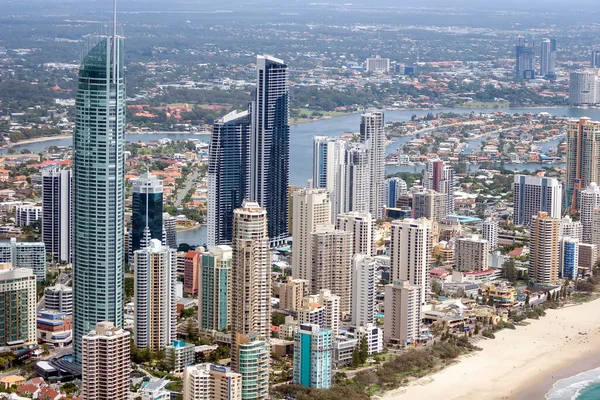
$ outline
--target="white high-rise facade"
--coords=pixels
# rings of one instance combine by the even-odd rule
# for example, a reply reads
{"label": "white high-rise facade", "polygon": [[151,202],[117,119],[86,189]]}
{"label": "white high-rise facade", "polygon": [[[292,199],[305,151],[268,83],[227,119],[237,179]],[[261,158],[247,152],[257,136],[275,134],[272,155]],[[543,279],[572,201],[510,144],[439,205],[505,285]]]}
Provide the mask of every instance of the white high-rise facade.
{"label": "white high-rise facade", "polygon": [[600,188],[596,182],[590,183],[586,189],[581,191],[580,198],[580,219],[582,226],[582,235],[581,240],[585,243],[592,243],[592,232],[594,227],[593,220],[593,210],[600,207]]}
{"label": "white high-rise facade", "polygon": [[351,314],[351,323],[355,326],[365,326],[368,324],[375,324],[376,320],[375,316],[377,312],[376,291],[376,287],[379,280],[378,271],[378,265],[374,258],[361,254],[354,255],[352,270]]}
{"label": "white high-rise facade", "polygon": [[452,214],[454,210],[454,182],[455,176],[453,167],[442,160],[436,159],[428,160],[424,183],[424,187],[446,195],[446,205],[445,215]]}
{"label": "white high-rise facade", "polygon": [[561,219],[559,237],[570,237],[575,239],[582,240],[583,228],[581,221],[574,221],[571,217],[567,215]]}
{"label": "white high-rise facade", "polygon": [[386,138],[384,128],[384,115],[383,111],[367,112],[361,116],[360,133],[360,138],[363,143],[367,145],[369,152],[370,176],[370,186],[366,189],[370,191],[370,203],[369,212],[376,218],[382,218],[385,201],[385,150]]}
{"label": "white high-rise facade", "polygon": [[160,351],[172,343],[177,337],[176,325],[177,321],[177,301],[175,288],[177,279],[177,255],[176,250],[162,245],[158,239],[151,239],[148,247],[134,251],[134,264],[135,312],[134,316],[135,336],[135,344],[137,348],[142,349],[149,348],[153,351]]}
{"label": "white high-rise facade", "polygon": [[375,220],[370,213],[356,212],[349,212],[337,215],[336,228],[337,229],[354,234],[353,235],[353,254],[363,254],[368,256],[375,255]]}
{"label": "white high-rise facade", "polygon": [[456,267],[459,271],[484,271],[488,269],[489,245],[488,241],[475,235],[471,236],[472,237],[458,238],[456,241],[455,253]]}
{"label": "white high-rise facade", "polygon": [[559,236],[560,220],[549,216],[548,212],[538,212],[537,216],[532,216],[531,231],[529,269],[529,277],[537,283],[544,284],[553,284],[557,281],[559,274],[559,261],[560,249]]}
{"label": "white high-rise facade", "polygon": [[331,220],[330,213],[331,205],[329,195],[326,189],[305,189],[293,192],[293,231],[292,235],[293,239],[292,246],[292,277],[312,281],[311,235],[317,228],[329,225]]}
{"label": "white high-rise facade", "polygon": [[183,375],[183,400],[242,400],[242,376],[236,372],[231,372],[229,368],[224,366],[206,363],[202,364],[186,366]]}
{"label": "white high-rise facade", "polygon": [[346,149],[348,145],[345,140],[323,136],[318,136],[313,138],[313,187],[325,189],[329,192],[331,205],[331,223],[334,223],[336,216],[343,211],[343,207],[344,203],[343,199],[344,195],[345,171],[346,171],[345,164]]}
{"label": "white high-rise facade", "polygon": [[514,195],[514,225],[530,225],[533,216],[537,215],[539,211],[547,212],[551,218],[561,218],[562,184],[555,178],[520,175],[515,175],[513,187]]}
{"label": "white high-rise facade", "polygon": [[428,221],[423,219],[406,219],[393,221],[391,227],[390,253],[392,278],[392,282],[403,281],[407,281],[411,284],[420,288],[420,303],[424,305],[428,303],[429,281],[429,261],[431,250],[431,236],[430,227]]}
{"label": "white high-rise facade", "polygon": [[354,143],[346,149],[345,164],[343,180],[343,194],[340,200],[343,202],[341,208],[342,212],[356,211],[361,212],[370,212],[371,208],[371,163],[370,151],[366,144],[359,143]]}
{"label": "white high-rise facade", "polygon": [[420,333],[421,317],[421,303],[420,301],[422,288],[420,286],[412,285],[407,281],[397,281],[385,287],[385,305],[384,328],[384,341],[387,343],[406,345],[415,342],[418,338]]}
{"label": "white high-rise facade", "polygon": [[483,221],[482,226],[482,237],[488,241],[490,251],[494,251],[498,246],[498,240],[499,226],[498,221],[490,217],[488,217]]}
{"label": "white high-rise facade", "polygon": [[42,169],[42,241],[45,243],[47,252],[54,261],[63,262],[71,262],[72,253],[72,170],[53,165]]}
{"label": "white high-rise facade", "polygon": [[575,106],[592,106],[598,104],[600,101],[600,85],[597,70],[590,70],[571,71],[570,75],[569,86],[569,104]]}

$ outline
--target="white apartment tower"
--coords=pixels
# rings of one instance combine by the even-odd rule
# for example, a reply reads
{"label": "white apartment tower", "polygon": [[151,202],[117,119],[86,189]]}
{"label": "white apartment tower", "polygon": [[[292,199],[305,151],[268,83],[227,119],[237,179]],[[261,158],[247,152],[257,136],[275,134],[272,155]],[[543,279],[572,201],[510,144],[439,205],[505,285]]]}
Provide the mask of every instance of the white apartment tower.
{"label": "white apartment tower", "polygon": [[130,368],[130,333],[120,328],[116,328],[112,322],[105,321],[96,323],[96,329],[83,336],[82,341],[82,396],[84,400],[129,400]]}
{"label": "white apartment tower", "polygon": [[369,152],[370,176],[370,184],[367,188],[370,192],[370,203],[369,212],[376,218],[382,218],[385,201],[385,151],[386,137],[384,127],[384,111],[367,112],[361,116],[360,135],[361,142],[367,145]]}
{"label": "white apartment tower", "polygon": [[376,287],[379,280],[378,271],[378,265],[374,258],[363,254],[358,254],[354,256],[352,270],[351,316],[351,322],[353,326],[365,326],[368,324],[375,324],[376,320],[375,316],[377,312],[376,291]]}
{"label": "white apartment tower", "polygon": [[331,220],[330,211],[331,207],[329,195],[326,189],[304,189],[293,192],[293,230],[292,235],[293,239],[292,246],[292,277],[312,281],[311,235],[317,228],[329,225]]}
{"label": "white apartment tower", "polygon": [[498,221],[490,217],[483,220],[481,234],[482,232],[482,237],[488,241],[490,251],[492,251],[498,247],[498,240],[499,226]]}
{"label": "white apartment tower", "polygon": [[420,302],[423,306],[428,303],[429,281],[429,259],[431,251],[431,236],[430,227],[428,221],[424,219],[407,219],[393,221],[391,225],[391,232],[390,251],[392,279],[393,282],[402,281],[407,281],[411,284],[420,288]]}
{"label": "white apartment tower", "polygon": [[519,175],[515,175],[513,187],[514,193],[514,221],[515,225],[530,225],[532,217],[536,215],[540,211],[547,212],[551,218],[561,218],[562,185],[557,179],[553,178]]}
{"label": "white apartment tower", "polygon": [[343,194],[339,197],[342,203],[341,212],[357,211],[365,213],[371,211],[371,164],[370,149],[365,143],[354,143],[346,149],[344,174],[343,179]]}
{"label": "white apartment tower", "polygon": [[336,229],[351,233],[353,234],[353,254],[363,254],[368,256],[375,255],[375,220],[370,213],[356,212],[350,212],[337,215]]}
{"label": "white apartment tower", "polygon": [[51,256],[52,260],[60,262],[70,262],[72,254],[72,170],[61,168],[55,165],[50,167],[42,169],[42,240],[45,244],[47,253]]}
{"label": "white apartment tower", "polygon": [[445,215],[452,214],[454,210],[454,182],[455,176],[453,167],[440,159],[433,159],[428,161],[424,183],[425,188],[437,191],[438,193],[442,193],[446,195],[446,206]]}
{"label": "white apartment tower", "polygon": [[173,342],[177,337],[176,325],[177,321],[177,301],[175,288],[177,279],[177,255],[176,250],[162,245],[158,239],[151,239],[148,247],[134,251],[134,264],[135,312],[134,316],[135,328],[135,344],[137,348],[142,349],[149,348],[153,351],[160,351]]}
{"label": "white apartment tower", "polygon": [[329,193],[331,206],[331,223],[335,223],[335,218],[339,213],[343,212],[343,204],[345,173],[346,169],[345,164],[345,159],[347,144],[345,140],[323,136],[318,136],[313,138],[313,187],[316,188],[326,189]]}
{"label": "white apartment tower", "polygon": [[351,292],[351,278],[352,258],[353,254],[352,243],[353,237],[352,233],[334,229],[332,226],[319,228],[312,234],[312,269],[311,292],[315,293],[323,289],[329,289],[335,294],[340,296],[340,304],[341,310],[344,315],[350,312]]}
{"label": "white apartment tower", "polygon": [[224,366],[207,363],[202,364],[186,366],[183,375],[183,400],[242,400],[242,377],[239,373],[232,372],[229,368]]}
{"label": "white apartment tower", "polygon": [[483,271],[488,270],[489,244],[487,240],[479,237],[476,234],[470,237],[460,238],[456,238],[455,254],[456,266],[459,271]]}
{"label": "white apartment tower", "polygon": [[411,285],[406,281],[396,281],[392,284],[385,286],[385,297],[384,338],[385,343],[399,344],[405,346],[416,341],[420,335],[421,312],[421,304],[420,300],[422,287]]}
{"label": "white apartment tower", "polygon": [[581,240],[585,243],[592,243],[592,232],[594,227],[593,220],[593,210],[600,207],[600,188],[597,183],[593,182],[588,185],[586,189],[581,191],[580,198],[580,219],[582,227],[582,235]]}
{"label": "white apartment tower", "polygon": [[568,215],[561,219],[559,237],[568,237],[580,240],[582,240],[583,228],[581,221],[575,221]]}
{"label": "white apartment tower", "polygon": [[599,92],[600,88],[597,70],[591,69],[587,70],[572,71],[570,74],[569,87],[569,104],[575,106],[592,106],[600,103],[600,94]]}
{"label": "white apartment tower", "polygon": [[529,277],[537,283],[546,284],[552,284],[556,282],[558,278],[559,266],[559,255],[560,251],[559,246],[559,234],[560,220],[549,216],[547,212],[538,212],[537,216],[532,217],[531,230],[529,270]]}

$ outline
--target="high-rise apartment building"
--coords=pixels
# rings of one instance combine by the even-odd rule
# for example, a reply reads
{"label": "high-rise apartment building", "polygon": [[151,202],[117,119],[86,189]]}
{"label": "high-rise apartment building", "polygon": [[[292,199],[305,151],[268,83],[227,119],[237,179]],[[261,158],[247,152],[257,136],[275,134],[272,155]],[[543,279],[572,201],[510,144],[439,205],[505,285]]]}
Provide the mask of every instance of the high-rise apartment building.
{"label": "high-rise apartment building", "polygon": [[499,226],[498,221],[490,217],[483,220],[481,234],[482,232],[482,237],[488,241],[490,251],[494,251],[498,246],[498,240]]}
{"label": "high-rise apartment building", "polygon": [[15,207],[15,225],[22,228],[26,226],[30,226],[35,222],[41,220],[42,212],[42,207],[33,205],[20,205]]}
{"label": "high-rise apartment building", "polygon": [[567,127],[567,156],[566,179],[566,206],[572,211],[578,210],[579,206],[578,202],[581,191],[593,182],[600,183],[600,122],[591,121],[591,118],[581,118],[578,120],[570,120]]}
{"label": "high-rise apartment building", "polygon": [[540,75],[543,77],[547,77],[551,78],[556,77],[556,63],[557,39],[544,39],[541,41],[540,64]]}
{"label": "high-rise apartment building", "polygon": [[532,218],[540,211],[547,212],[553,218],[560,218],[561,214],[562,184],[555,178],[550,178],[533,176],[515,175],[513,184],[514,198],[514,225],[530,225]]}
{"label": "high-rise apartment building", "polygon": [[565,236],[560,239],[560,245],[559,268],[562,278],[565,279],[575,280],[578,276],[579,260],[579,239]]}
{"label": "high-rise apartment building", "polygon": [[[269,375],[270,347],[267,340],[263,340],[261,336],[254,333],[245,335],[234,333],[233,341],[238,349],[236,353],[237,357],[236,364],[238,369],[237,372],[242,376],[242,399],[269,400]],[[233,365],[231,369],[235,370]]]}
{"label": "high-rise apartment building", "polygon": [[587,271],[587,272],[591,272],[594,265],[598,259],[598,249],[595,244],[581,243],[580,241],[578,251],[578,259],[579,267]]}
{"label": "high-rise apartment building", "polygon": [[448,198],[446,194],[438,192],[432,189],[422,191],[413,194],[413,214],[414,218],[426,218],[435,221],[441,221],[446,217],[448,208],[447,203]]}
{"label": "high-rise apartment building", "polygon": [[37,344],[36,315],[36,307],[37,303],[36,292],[36,277],[30,269],[20,268],[11,268],[10,264],[0,264],[0,322],[0,342],[2,346],[11,347],[28,347]]}
{"label": "high-rise apartment building", "polygon": [[217,246],[210,246],[207,252],[202,254],[201,263],[198,276],[198,318],[200,330],[208,332],[226,330],[229,326],[231,311],[230,307],[231,303],[230,282],[232,251],[230,246],[222,245]]}
{"label": "high-rise apartment building", "polygon": [[353,254],[363,254],[368,256],[375,255],[375,220],[370,213],[356,212],[351,211],[337,216],[336,225],[336,229],[351,233],[353,236],[353,244],[352,248]]}
{"label": "high-rise apartment building", "polygon": [[315,293],[323,289],[329,289],[335,294],[341,297],[340,303],[342,314],[346,314],[350,312],[351,290],[351,274],[353,251],[352,247],[353,241],[353,237],[352,233],[334,229],[331,225],[328,227],[319,227],[312,235],[311,245],[312,259],[312,267],[311,292]]}
{"label": "high-rise apartment building", "polygon": [[248,197],[265,208],[268,215],[268,231],[272,246],[279,244],[287,237],[288,209],[289,162],[288,83],[288,67],[282,60],[269,56],[257,56],[257,87],[254,101],[252,103],[252,128],[250,146],[250,192]]}
{"label": "high-rise apartment building", "polygon": [[331,221],[331,205],[329,195],[326,189],[303,189],[293,193],[293,217],[292,268],[292,277],[312,281],[312,268],[311,245],[312,233],[318,228],[330,225]]}
{"label": "high-rise apartment building", "polygon": [[250,152],[251,116],[249,111],[238,112],[234,111],[214,122],[212,131],[208,171],[209,198],[207,212],[208,246],[223,245],[231,245],[233,226],[233,210],[240,207],[243,200],[247,198],[250,181]]}
{"label": "high-rise apartment building", "polygon": [[585,243],[592,243],[593,218],[592,213],[595,208],[600,208],[600,188],[596,182],[591,182],[581,193],[579,201],[580,219],[582,229],[581,240]]}
{"label": "high-rise apartment building", "polygon": [[343,194],[340,200],[344,203],[341,208],[341,212],[357,211],[365,213],[371,211],[371,178],[370,149],[365,143],[355,143],[346,148],[345,161],[345,168],[343,179]]}
{"label": "high-rise apartment building", "polygon": [[424,182],[424,186],[426,189],[430,189],[446,195],[446,206],[445,215],[452,214],[454,210],[454,186],[455,175],[453,167],[442,160],[436,159],[428,160]]}
{"label": "high-rise apartment building", "polygon": [[325,189],[329,192],[330,198],[332,223],[334,223],[336,216],[344,210],[344,193],[345,173],[346,169],[345,164],[346,149],[348,145],[345,140],[323,136],[318,136],[313,138],[313,187]]}
{"label": "high-rise apartment building", "polygon": [[407,281],[412,285],[418,287],[420,291],[419,296],[420,304],[427,304],[428,300],[429,286],[429,259],[431,252],[431,230],[427,220],[421,219],[407,219],[393,221],[391,227],[390,253],[392,278],[392,282],[403,281]]}
{"label": "high-rise apartment building", "polygon": [[177,301],[175,289],[177,278],[177,259],[176,250],[163,246],[159,240],[151,239],[148,247],[134,251],[134,264],[135,312],[134,316],[135,336],[135,344],[137,348],[142,349],[148,348],[155,352],[163,349],[177,338],[176,324],[177,320]]}
{"label": "high-rise apartment building", "polygon": [[389,208],[395,208],[398,200],[403,195],[407,194],[408,190],[407,185],[405,181],[398,177],[392,177],[385,180],[385,206]]}
{"label": "high-rise apartment building", "polygon": [[600,103],[600,84],[597,70],[579,70],[570,72],[569,87],[569,104],[573,106],[593,106]]}
{"label": "high-rise apartment building", "polygon": [[383,333],[383,329],[374,324],[369,323],[363,326],[351,327],[349,331],[349,334],[356,338],[359,345],[364,337],[367,344],[367,354],[370,355],[376,354],[382,352],[384,347]]}
{"label": "high-rise apartment building", "polygon": [[559,268],[559,236],[560,220],[552,217],[546,212],[540,212],[532,217],[531,226],[530,254],[529,267],[529,277],[537,283],[546,284],[551,284],[556,282],[558,278]]}
{"label": "high-rise apartment building", "polygon": [[362,254],[358,254],[354,256],[352,268],[351,305],[351,322],[353,326],[365,326],[368,324],[375,324],[377,311],[376,288],[379,281],[378,264],[373,257]]}
{"label": "high-rise apartment building", "polygon": [[591,65],[590,63],[591,68],[600,68],[600,50],[593,50],[591,53]]}
{"label": "high-rise apartment building", "polygon": [[327,389],[332,385],[333,349],[333,339],[332,330],[328,328],[324,328],[318,325],[301,324],[295,329],[294,338],[293,377],[293,383],[304,386],[321,389]]}
{"label": "high-rise apartment building", "polygon": [[310,281],[302,279],[295,279],[289,276],[288,275],[287,281],[279,284],[278,287],[280,301],[279,305],[280,309],[294,312],[302,307],[302,301],[304,297],[310,294]]}
{"label": "high-rise apartment building", "polygon": [[133,183],[132,206],[132,225],[130,233],[131,239],[131,246],[129,250],[131,255],[135,251],[148,246],[150,239],[157,239],[162,242],[163,232],[163,186],[162,181],[152,174],[148,172],[140,175],[138,179]]}
{"label": "high-rise apartment building", "polygon": [[456,268],[460,271],[484,271],[488,269],[488,259],[490,250],[488,241],[475,235],[471,236],[472,237],[457,238],[455,248]]}
{"label": "high-rise apartment building", "polygon": [[568,215],[561,219],[559,237],[570,237],[581,241],[582,237],[583,229],[581,221],[575,221]]}
{"label": "high-rise apartment building", "polygon": [[112,36],[101,39],[84,58],[79,70],[75,112],[75,125],[73,137],[74,197],[73,209],[74,311],[74,360],[81,363],[82,337],[95,328],[97,322],[110,321],[120,328],[123,324],[124,274],[124,200],[125,188],[124,184],[125,88],[122,38],[116,34],[116,28]]}
{"label": "high-rise apartment building", "polygon": [[399,344],[405,346],[415,342],[418,338],[420,333],[421,315],[421,298],[422,287],[410,284],[408,281],[396,281],[392,284],[386,285],[385,289],[384,320],[384,341],[387,343]]}
{"label": "high-rise apartment building", "polygon": [[372,73],[390,73],[390,67],[391,63],[389,58],[382,58],[379,56],[374,56],[376,57],[367,58],[365,64],[365,72]]}
{"label": "high-rise apartment building", "polygon": [[55,165],[41,169],[42,179],[42,240],[46,247],[46,251],[54,262],[72,262],[72,243],[73,225],[72,213],[73,209],[72,202],[73,198],[72,187],[72,170]]}
{"label": "high-rise apartment building", "polygon": [[[267,367],[269,354],[268,343],[271,321],[271,256],[269,250],[269,237],[267,227],[267,211],[256,202],[244,201],[241,208],[234,210],[231,270],[231,328],[233,335],[231,366],[233,370],[245,375],[242,371],[244,365],[242,361],[242,342],[248,345],[244,348],[245,356],[249,356],[252,349],[258,346],[261,352],[266,345]],[[243,338],[253,334],[256,340],[252,341]],[[267,377],[267,389],[268,387],[268,371],[266,371]],[[259,346],[255,342],[265,343]]]}
{"label": "high-rise apartment building", "polygon": [[55,286],[47,287],[44,292],[44,308],[47,310],[60,312],[72,317],[73,312],[73,291],[72,287],[60,284],[56,284]]}
{"label": "high-rise apartment building", "polygon": [[531,79],[535,78],[536,53],[534,47],[529,45],[528,41],[523,41],[519,38],[519,43],[516,47],[515,77],[519,80],[526,79]]}
{"label": "high-rise apartment building", "polygon": [[385,153],[386,137],[384,128],[385,124],[383,111],[367,112],[361,116],[360,131],[360,140],[366,145],[369,150],[370,180],[370,185],[366,188],[369,192],[370,202],[369,212],[376,218],[382,218],[385,201]]}
{"label": "high-rise apartment building", "polygon": [[11,263],[14,268],[27,268],[32,270],[38,281],[44,281],[46,278],[46,251],[45,244],[40,242],[17,242],[15,238],[11,238],[9,242],[4,242],[0,243],[0,263]]}
{"label": "high-rise apartment building", "polygon": [[594,208],[592,211],[592,226],[591,239],[589,243],[594,245],[598,248],[600,248],[600,208]]}
{"label": "high-rise apartment building", "polygon": [[194,251],[190,250],[185,254],[184,269],[184,290],[186,294],[193,295],[198,295],[198,287],[199,283],[198,278],[199,270],[201,262],[201,253]]}
{"label": "high-rise apartment building", "polygon": [[81,393],[84,400],[127,400],[129,396],[130,376],[130,333],[115,326],[112,322],[103,321],[97,323],[95,329],[82,337],[81,351],[82,377]]}
{"label": "high-rise apartment building", "polygon": [[177,220],[175,216],[172,216],[167,213],[163,213],[163,244],[171,248],[178,249],[177,232]]}
{"label": "high-rise apartment building", "polygon": [[231,371],[229,367],[207,363],[202,364],[186,366],[183,375],[183,400],[242,400],[242,375]]}
{"label": "high-rise apartment building", "polygon": [[316,324],[331,329],[334,337],[338,336],[340,331],[340,321],[342,316],[340,308],[340,297],[332,293],[332,291],[327,289],[321,289],[318,294],[306,296],[303,300],[302,306],[297,312],[299,324]]}

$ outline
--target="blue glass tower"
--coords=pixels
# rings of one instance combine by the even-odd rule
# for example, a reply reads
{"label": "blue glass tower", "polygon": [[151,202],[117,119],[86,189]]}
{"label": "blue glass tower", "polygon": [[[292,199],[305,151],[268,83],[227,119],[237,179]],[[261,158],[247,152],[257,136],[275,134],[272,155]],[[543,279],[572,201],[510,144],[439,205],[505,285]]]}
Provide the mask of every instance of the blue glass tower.
{"label": "blue glass tower", "polygon": [[125,84],[123,74],[123,51],[122,38],[114,33],[112,37],[102,38],[84,58],[79,71],[76,99],[76,120],[74,134],[74,185],[74,236],[74,354],[75,362],[81,363],[81,341],[83,336],[95,328],[98,321],[111,321],[118,327],[123,326],[124,234],[124,144],[125,122]]}
{"label": "blue glass tower", "polygon": [[162,183],[156,176],[149,173],[145,173],[140,176],[133,186],[132,203],[132,214],[131,245],[130,253],[133,254],[133,252],[148,245],[150,239],[157,239],[162,241],[163,231],[163,187]]}

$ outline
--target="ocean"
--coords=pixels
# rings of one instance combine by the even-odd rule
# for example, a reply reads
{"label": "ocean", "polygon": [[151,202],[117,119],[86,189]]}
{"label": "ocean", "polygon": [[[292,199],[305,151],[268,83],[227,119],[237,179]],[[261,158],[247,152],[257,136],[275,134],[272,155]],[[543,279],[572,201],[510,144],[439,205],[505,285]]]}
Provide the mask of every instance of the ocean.
{"label": "ocean", "polygon": [[596,400],[600,399],[600,368],[589,370],[567,378],[559,380],[555,383],[550,391],[545,396],[546,400]]}

